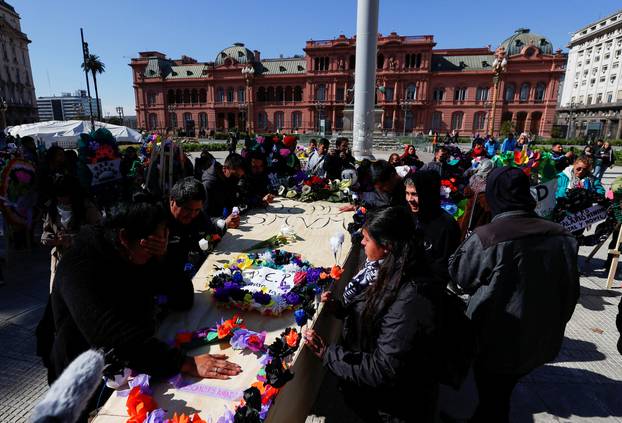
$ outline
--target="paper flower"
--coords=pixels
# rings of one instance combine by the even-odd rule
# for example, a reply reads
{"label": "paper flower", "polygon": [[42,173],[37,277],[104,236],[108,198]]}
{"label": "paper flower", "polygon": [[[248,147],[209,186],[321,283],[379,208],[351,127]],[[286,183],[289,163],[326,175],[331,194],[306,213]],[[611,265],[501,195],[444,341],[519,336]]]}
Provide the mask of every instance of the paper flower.
{"label": "paper flower", "polygon": [[300,308],[295,311],[294,314],[295,319],[296,323],[300,326],[302,326],[306,324],[308,320],[308,317],[304,309]]}
{"label": "paper flower", "polygon": [[157,404],[150,394],[148,395],[141,392],[141,387],[137,386],[131,389],[126,402],[127,411],[130,418],[127,421],[127,423],[144,423],[148,413],[158,408]]}
{"label": "paper flower", "polygon": [[180,414],[174,413],[173,419],[170,420],[166,423],[206,423],[206,421],[200,418],[198,414],[196,413],[191,417],[185,414]]}
{"label": "paper flower", "polygon": [[158,408],[148,413],[146,418],[145,423],[165,423],[167,422],[166,415],[166,411],[160,408]]}
{"label": "paper flower", "polygon": [[254,352],[258,352],[263,350],[266,336],[266,332],[262,332],[260,333],[251,331],[244,329],[240,329],[235,332],[230,341],[232,348],[238,350],[248,349]]}
{"label": "paper flower", "polygon": [[295,273],[294,278],[294,283],[295,285],[299,285],[305,282],[307,278],[307,272],[301,271],[299,271]]}
{"label": "paper flower", "polygon": [[299,344],[300,338],[300,336],[298,332],[293,328],[287,328],[284,333],[283,337],[287,345],[292,348],[297,348]]}
{"label": "paper flower", "polygon": [[243,328],[242,321],[243,321],[238,315],[234,315],[231,319],[224,321],[219,325],[217,325],[217,334],[219,339],[225,338],[232,334],[232,331],[239,328]]}
{"label": "paper flower", "polygon": [[336,265],[331,268],[330,277],[336,280],[339,280],[343,272],[343,269],[338,265]]}

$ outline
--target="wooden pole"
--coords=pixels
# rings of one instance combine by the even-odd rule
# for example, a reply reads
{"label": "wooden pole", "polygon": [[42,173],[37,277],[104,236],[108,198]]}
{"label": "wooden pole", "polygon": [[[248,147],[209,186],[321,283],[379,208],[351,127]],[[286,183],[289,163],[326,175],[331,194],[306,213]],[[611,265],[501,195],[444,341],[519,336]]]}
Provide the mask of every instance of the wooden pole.
{"label": "wooden pole", "polygon": [[612,262],[611,263],[607,281],[607,289],[611,288],[616,274],[620,253],[619,249],[622,242],[622,230],[620,230],[618,234],[617,240],[614,249],[608,251],[608,253],[613,256]]}

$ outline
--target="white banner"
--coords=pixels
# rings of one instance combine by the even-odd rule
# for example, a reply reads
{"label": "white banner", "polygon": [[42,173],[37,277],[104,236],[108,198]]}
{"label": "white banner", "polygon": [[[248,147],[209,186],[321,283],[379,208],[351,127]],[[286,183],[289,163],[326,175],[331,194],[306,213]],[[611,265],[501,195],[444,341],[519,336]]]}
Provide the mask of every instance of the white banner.
{"label": "white banner", "polygon": [[243,288],[253,292],[263,291],[263,287],[267,289],[267,293],[273,296],[280,296],[286,294],[294,288],[294,273],[289,274],[279,270],[266,267],[261,267],[257,269],[248,269],[243,271],[243,278],[247,283]]}
{"label": "white banner", "polygon": [[606,219],[607,215],[607,209],[599,205],[596,205],[569,216],[565,217],[560,223],[569,231],[572,232],[582,229],[588,226]]}
{"label": "white banner", "polygon": [[114,159],[116,160],[111,160],[99,162],[95,164],[87,164],[92,174],[92,180],[91,185],[94,186],[104,183],[112,181],[121,179],[122,176],[120,172],[120,159]]}
{"label": "white banner", "polygon": [[547,218],[551,215],[556,204],[556,200],[555,196],[557,188],[557,179],[553,179],[545,183],[533,186],[530,188],[532,196],[536,199],[537,203],[535,210],[536,214],[541,217]]}

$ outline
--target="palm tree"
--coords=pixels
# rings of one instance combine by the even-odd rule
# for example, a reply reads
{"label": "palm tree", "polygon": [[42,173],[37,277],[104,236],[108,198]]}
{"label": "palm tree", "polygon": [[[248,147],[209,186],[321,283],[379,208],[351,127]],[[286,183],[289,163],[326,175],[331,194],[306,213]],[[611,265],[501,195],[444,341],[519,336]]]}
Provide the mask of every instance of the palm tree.
{"label": "palm tree", "polygon": [[95,91],[98,117],[98,120],[101,121],[102,119],[101,111],[98,93],[97,80],[97,73],[102,74],[105,70],[105,64],[100,60],[99,56],[93,54],[89,54],[85,62],[81,66],[84,71],[92,73]]}

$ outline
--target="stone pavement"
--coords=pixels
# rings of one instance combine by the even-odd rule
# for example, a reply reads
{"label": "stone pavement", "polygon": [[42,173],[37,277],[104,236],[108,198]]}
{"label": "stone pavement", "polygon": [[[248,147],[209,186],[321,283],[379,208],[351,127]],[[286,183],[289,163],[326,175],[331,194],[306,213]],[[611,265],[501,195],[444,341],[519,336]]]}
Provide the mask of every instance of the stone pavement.
{"label": "stone pavement", "polygon": [[[554,362],[546,365],[524,378],[515,391],[512,404],[512,422],[622,422],[622,358],[616,350],[617,332],[615,325],[615,318],[622,291],[619,273],[613,289],[606,291],[606,271],[602,269],[607,250],[602,248],[589,265],[584,266],[583,259],[589,254],[590,248],[581,248],[581,263],[585,273],[581,280],[581,297],[571,321],[567,327],[565,340],[559,356]],[[11,256],[8,263],[2,264],[7,285],[0,287],[0,422],[21,422],[27,420],[28,413],[47,389],[45,370],[35,353],[34,329],[43,311],[49,286],[49,256],[47,250],[36,248],[31,252]],[[358,422],[341,403],[334,379],[326,377],[312,412],[319,417],[311,420],[339,423]],[[466,387],[459,393],[444,391],[442,395],[442,410],[458,418],[467,417],[476,401],[471,380],[467,382]],[[622,176],[622,168],[616,167],[608,172],[605,182],[611,183],[611,176]]]}

